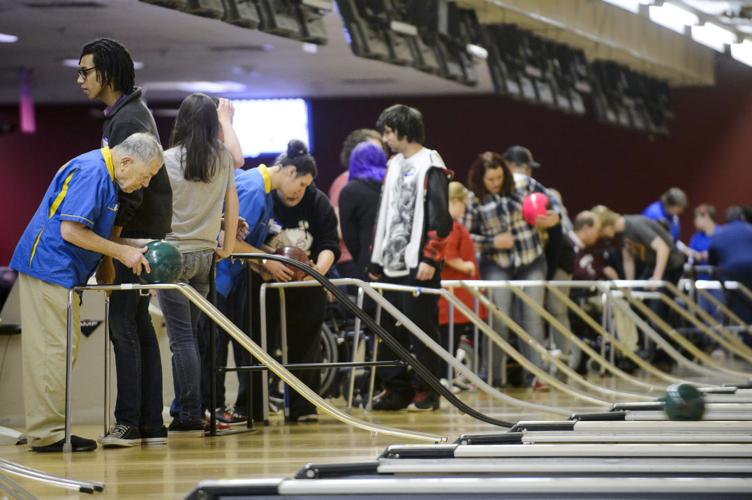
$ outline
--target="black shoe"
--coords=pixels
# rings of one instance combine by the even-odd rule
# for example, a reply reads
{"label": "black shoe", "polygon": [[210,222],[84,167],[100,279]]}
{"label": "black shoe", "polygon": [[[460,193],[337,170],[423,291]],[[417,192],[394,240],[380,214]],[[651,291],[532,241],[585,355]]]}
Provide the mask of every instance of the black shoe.
{"label": "black shoe", "polygon": [[289,422],[296,423],[314,423],[318,422],[318,416],[315,412],[313,413],[307,414],[289,418]]}
{"label": "black shoe", "polygon": [[168,431],[165,426],[161,426],[158,430],[154,431],[141,431],[141,444],[146,445],[159,445],[166,444],[168,436]]}
{"label": "black shoe", "polygon": [[432,390],[417,391],[412,401],[407,408],[409,412],[421,412],[434,411],[440,409],[440,396]]}
{"label": "black shoe", "polygon": [[372,406],[372,410],[377,411],[396,411],[404,409],[408,407],[412,400],[412,395],[407,392],[403,392],[386,389],[379,394],[373,399]]}
{"label": "black shoe", "polygon": [[123,424],[116,424],[106,435],[98,439],[103,447],[131,447],[141,443],[141,436],[137,428],[135,427]]}
{"label": "black shoe", "polygon": [[217,421],[227,424],[232,425],[245,424],[247,420],[246,416],[232,408],[224,408],[220,407],[220,408],[215,409],[215,416]]}
{"label": "black shoe", "polygon": [[[96,449],[97,445],[95,441],[90,439],[82,438],[78,436],[72,435],[71,438],[72,451],[75,452],[91,451]],[[62,439],[61,440],[52,444],[44,446],[32,446],[31,450],[35,452],[43,453],[62,452],[65,441],[66,440]]]}
{"label": "black shoe", "polygon": [[170,423],[168,430],[170,435],[177,438],[186,437],[203,437],[205,432],[204,422],[201,419],[194,422],[182,422],[176,419]]}

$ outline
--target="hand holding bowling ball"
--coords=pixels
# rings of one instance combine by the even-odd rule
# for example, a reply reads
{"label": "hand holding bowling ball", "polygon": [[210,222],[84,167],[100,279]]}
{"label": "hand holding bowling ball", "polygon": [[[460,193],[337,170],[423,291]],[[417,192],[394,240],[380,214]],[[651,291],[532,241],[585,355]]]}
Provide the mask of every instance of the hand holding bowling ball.
{"label": "hand holding bowling ball", "polygon": [[[275,255],[283,256],[300,262],[307,265],[312,265],[306,252],[299,248],[294,246],[284,246],[279,248],[275,251]],[[300,281],[304,279],[308,276],[307,273],[295,267],[287,265],[287,268],[291,271],[292,275],[291,281]]]}
{"label": "hand holding bowling ball", "polygon": [[528,195],[523,199],[522,210],[522,215],[525,221],[532,226],[536,226],[537,217],[546,215],[549,207],[549,200],[548,196],[542,193],[536,192]]}
{"label": "hand holding bowling ball", "polygon": [[142,272],[140,276],[141,281],[148,284],[173,283],[177,282],[182,273],[182,257],[179,250],[173,245],[163,240],[158,240],[147,243],[144,257],[149,264],[151,272]]}

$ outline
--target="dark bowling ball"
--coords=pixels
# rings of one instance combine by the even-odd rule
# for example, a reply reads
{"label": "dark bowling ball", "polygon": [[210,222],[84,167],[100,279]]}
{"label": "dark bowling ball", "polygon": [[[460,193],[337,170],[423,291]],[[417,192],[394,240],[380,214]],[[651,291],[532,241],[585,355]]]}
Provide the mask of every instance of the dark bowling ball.
{"label": "dark bowling ball", "polygon": [[[294,246],[286,246],[278,248],[275,252],[275,254],[295,260],[307,265],[310,265],[310,260],[306,252],[299,248]],[[302,281],[307,275],[307,273],[293,266],[287,265],[287,267],[293,274],[292,281]]]}
{"label": "dark bowling ball", "polygon": [[150,272],[143,271],[140,276],[141,281],[148,284],[169,283],[173,283],[177,282],[182,272],[182,258],[180,252],[174,245],[162,240],[149,242],[146,246],[147,249],[144,256],[151,268]]}
{"label": "dark bowling ball", "polygon": [[666,395],[664,398],[664,411],[670,420],[701,420],[705,410],[705,404],[703,394],[694,386],[687,384],[675,384],[668,387]]}

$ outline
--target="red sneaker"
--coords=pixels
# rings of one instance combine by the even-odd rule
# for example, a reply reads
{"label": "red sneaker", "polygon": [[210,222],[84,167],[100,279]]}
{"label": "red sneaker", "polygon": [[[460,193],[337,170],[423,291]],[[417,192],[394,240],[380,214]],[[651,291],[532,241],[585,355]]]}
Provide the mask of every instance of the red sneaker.
{"label": "red sneaker", "polygon": [[532,388],[534,392],[546,392],[550,391],[550,386],[547,384],[541,381],[536,377],[533,380],[532,384]]}

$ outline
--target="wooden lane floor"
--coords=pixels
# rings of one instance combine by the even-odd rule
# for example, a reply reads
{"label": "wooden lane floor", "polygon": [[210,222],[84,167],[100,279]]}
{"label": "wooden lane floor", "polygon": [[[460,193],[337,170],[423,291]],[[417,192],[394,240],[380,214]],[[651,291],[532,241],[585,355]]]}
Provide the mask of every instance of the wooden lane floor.
{"label": "wooden lane floor", "polygon": [[[308,462],[372,461],[390,444],[419,444],[390,436],[373,436],[366,432],[349,428],[329,417],[321,417],[318,423],[284,425],[281,416],[273,415],[268,426],[259,426],[255,433],[238,434],[209,438],[172,438],[166,446],[101,449],[88,453],[60,454],[35,454],[20,446],[0,446],[0,457],[39,470],[76,479],[105,482],[105,493],[95,495],[102,498],[183,498],[201,479],[290,477]],[[504,430],[481,422],[460,413],[443,401],[441,411],[428,413],[354,411],[355,416],[385,425],[445,435],[452,441],[462,433],[497,432]],[[478,392],[464,392],[459,396],[469,404],[496,417],[509,421],[562,419],[558,416],[522,412]],[[595,407],[584,407],[568,396],[557,393],[536,393],[522,389],[508,389],[508,393],[515,397],[533,402],[565,407],[577,411],[593,411]],[[13,476],[20,485],[40,498],[76,498],[79,494]],[[94,437],[102,433],[102,425],[74,425],[74,433],[87,437]],[[595,382],[608,386],[621,385],[608,378],[592,378]],[[334,402],[343,407],[342,399]]]}

